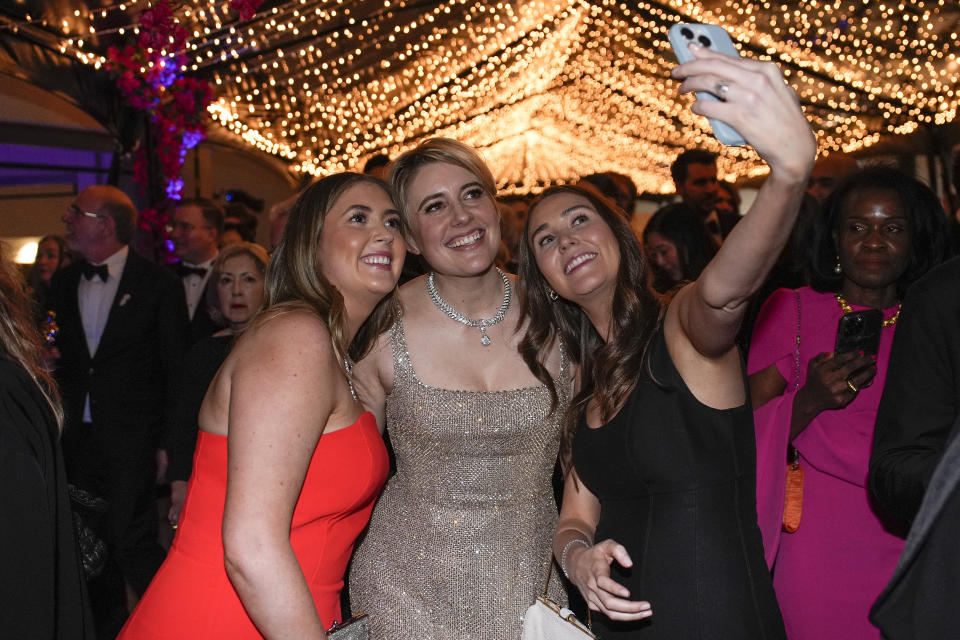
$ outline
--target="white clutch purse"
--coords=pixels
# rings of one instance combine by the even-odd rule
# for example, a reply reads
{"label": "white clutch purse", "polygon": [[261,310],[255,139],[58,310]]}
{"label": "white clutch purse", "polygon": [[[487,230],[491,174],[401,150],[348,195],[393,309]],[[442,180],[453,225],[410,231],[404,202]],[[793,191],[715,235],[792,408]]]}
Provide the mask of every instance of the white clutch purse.
{"label": "white clutch purse", "polygon": [[526,611],[524,615],[521,640],[598,640],[588,627],[579,621],[571,610],[561,606],[544,596],[540,596]]}

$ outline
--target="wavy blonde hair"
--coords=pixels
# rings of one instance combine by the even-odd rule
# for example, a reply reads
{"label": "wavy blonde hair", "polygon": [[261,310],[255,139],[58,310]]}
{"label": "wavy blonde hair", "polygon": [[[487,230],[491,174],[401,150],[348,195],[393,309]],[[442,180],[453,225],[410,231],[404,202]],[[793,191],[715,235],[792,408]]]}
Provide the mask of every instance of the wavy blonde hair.
{"label": "wavy blonde hair", "polygon": [[412,211],[408,208],[409,188],[412,180],[424,166],[436,163],[450,164],[461,167],[475,176],[490,198],[495,198],[497,192],[494,178],[489,168],[477,151],[467,145],[448,138],[437,137],[426,140],[417,147],[399,156],[391,165],[389,179],[406,226],[410,228]]}
{"label": "wavy blonde hair", "polygon": [[5,247],[0,244],[0,348],[5,355],[22,366],[35,382],[45,398],[59,428],[62,429],[64,417],[58,390],[44,364],[44,342],[39,330],[34,326],[30,302],[26,293],[25,282],[14,264],[5,257]]}
{"label": "wavy blonde hair", "polygon": [[393,293],[384,297],[359,329],[351,343],[347,342],[345,327],[346,322],[343,297],[322,273],[320,256],[318,250],[325,219],[336,200],[349,188],[358,183],[367,183],[378,186],[393,199],[391,192],[383,181],[368,175],[346,172],[325,177],[312,184],[300,194],[292,208],[280,241],[275,250],[266,271],[264,311],[254,321],[256,325],[287,310],[306,308],[317,314],[325,323],[331,335],[332,346],[339,361],[347,357],[357,361],[369,352],[377,336],[386,331],[396,318],[397,308]]}

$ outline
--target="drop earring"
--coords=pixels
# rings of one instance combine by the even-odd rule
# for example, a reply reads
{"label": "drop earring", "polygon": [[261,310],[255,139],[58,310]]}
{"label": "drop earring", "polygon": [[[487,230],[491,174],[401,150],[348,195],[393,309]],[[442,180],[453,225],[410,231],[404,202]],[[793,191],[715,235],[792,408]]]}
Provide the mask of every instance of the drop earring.
{"label": "drop earring", "polygon": [[842,272],[839,255],[838,255],[836,259],[836,263],[833,270],[836,275],[840,275]]}

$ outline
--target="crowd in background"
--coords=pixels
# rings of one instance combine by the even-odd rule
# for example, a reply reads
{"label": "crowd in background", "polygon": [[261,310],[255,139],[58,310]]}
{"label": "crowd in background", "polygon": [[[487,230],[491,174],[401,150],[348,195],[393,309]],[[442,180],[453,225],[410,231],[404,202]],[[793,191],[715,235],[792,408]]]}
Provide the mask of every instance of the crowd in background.
{"label": "crowd in background", "polygon": [[[800,167],[806,190],[772,199],[770,186],[745,217],[736,184],[718,180],[716,156],[703,150],[683,151],[670,168],[677,197],[647,219],[634,215],[639,193],[627,175],[602,172],[546,194],[497,196],[488,168],[464,150],[436,143],[394,160],[380,155],[363,168],[375,181],[307,192],[280,204],[270,212],[272,254],[255,242],[257,218],[244,203],[191,199],[176,204],[168,226],[175,262],[156,265],[131,249],[138,214],[127,194],[103,184],[82,190],[63,214],[64,234],[41,239],[35,263],[22,281],[9,263],[0,271],[0,335],[3,411],[0,450],[5,525],[0,620],[20,638],[115,638],[154,578],[188,506],[201,413],[225,425],[236,397],[215,385],[230,370],[239,386],[244,357],[277,321],[255,319],[298,275],[271,282],[271,257],[296,270],[292,255],[317,254],[327,232],[322,219],[307,230],[304,216],[336,216],[343,195],[364,188],[363,225],[382,218],[383,276],[397,275],[369,305],[360,293],[329,294],[345,276],[319,258],[313,294],[346,319],[360,306],[388,332],[364,334],[363,316],[336,329],[357,333],[362,349],[335,335],[334,370],[357,363],[360,396],[393,441],[400,478],[387,486],[349,581],[356,609],[386,608],[383,637],[408,637],[428,623],[407,618],[423,608],[452,625],[474,625],[462,637],[485,637],[482,624],[466,612],[446,613],[408,593],[433,587],[391,575],[392,571],[427,575],[488,570],[445,546],[453,539],[501,562],[531,569],[520,577],[499,567],[497,597],[470,593],[486,605],[513,612],[546,577],[548,547],[557,516],[549,479],[559,453],[566,485],[554,549],[571,595],[599,614],[600,638],[648,637],[674,606],[603,583],[612,579],[662,593],[622,572],[638,549],[594,540],[599,514],[605,469],[570,447],[574,432],[583,448],[635,393],[621,377],[650,370],[687,393],[678,411],[718,410],[707,421],[751,407],[756,442],[730,444],[730,461],[754,450],[760,555],[743,561],[770,571],[776,601],[754,603],[758,628],[794,639],[859,638],[900,637],[945,637],[960,558],[951,542],[960,518],[955,422],[960,411],[958,224],[927,185],[894,167],[864,166],[839,153]],[[405,521],[439,517],[440,509],[416,514],[430,460],[420,450],[448,419],[415,417],[424,404],[437,414],[452,404],[482,420],[509,410],[544,439],[535,443],[522,433],[496,436],[525,453],[524,469],[542,486],[526,496],[529,513],[462,540],[459,522],[432,538],[418,529],[397,545]],[[585,241],[566,225],[580,208],[604,223],[618,244],[611,308],[597,307],[591,293],[570,289],[549,253]],[[462,182],[464,207],[492,251],[475,265],[449,257],[454,242],[473,242],[420,221],[420,207],[434,197],[437,211],[460,209],[436,197]],[[835,352],[840,317],[870,308],[882,312],[879,344],[874,351]],[[243,563],[227,571],[261,633],[282,627],[255,590],[270,582]],[[512,527],[516,536],[544,534],[530,553],[504,554],[490,545]],[[543,389],[497,400],[463,391],[433,394],[495,379],[494,389]],[[800,525],[783,520],[790,498],[790,470],[803,469]],[[440,336],[451,319],[474,331],[477,344],[444,343]],[[487,293],[504,304],[489,323],[457,310],[478,308]],[[399,279],[402,322],[378,313]],[[345,381],[329,425],[356,393]],[[638,385],[637,403],[659,403],[659,391]],[[725,385],[746,375],[750,401]],[[424,465],[421,477],[402,485],[405,465]],[[488,500],[479,485],[456,494],[463,500]],[[449,553],[457,563],[430,565],[422,557]],[[227,493],[226,533],[230,509],[253,508]],[[735,477],[752,473],[754,461],[736,460]],[[468,376],[455,378],[466,352],[474,363]],[[556,598],[567,599],[555,574],[548,589]],[[341,621],[350,603],[345,599],[328,614]],[[572,418],[551,412],[558,404],[581,411]],[[398,258],[402,218],[408,259]],[[312,332],[307,323],[282,335],[296,344],[296,331]],[[784,223],[785,229],[764,228],[761,216]],[[740,264],[766,276],[757,280],[737,270]],[[497,599],[508,589],[519,589],[517,601]],[[644,307],[629,323],[614,316]],[[469,475],[477,457],[456,463]],[[713,567],[728,578],[742,569]],[[445,637],[441,625],[421,637]],[[590,403],[593,388],[602,400],[599,410]],[[512,288],[524,307],[510,306]],[[303,595],[280,590],[292,602]]]}

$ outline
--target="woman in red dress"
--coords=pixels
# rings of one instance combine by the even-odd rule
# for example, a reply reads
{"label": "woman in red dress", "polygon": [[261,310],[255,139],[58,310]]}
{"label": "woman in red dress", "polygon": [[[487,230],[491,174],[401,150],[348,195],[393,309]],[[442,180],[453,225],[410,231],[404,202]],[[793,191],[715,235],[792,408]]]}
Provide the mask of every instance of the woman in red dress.
{"label": "woman in red dress", "polygon": [[120,635],[121,640],[213,638],[324,639],[325,630],[340,620],[339,594],[354,541],[367,523],[373,504],[388,473],[387,455],[372,414],[363,412],[350,384],[348,359],[362,356],[374,338],[393,322],[393,295],[405,254],[400,218],[384,184],[360,174],[339,174],[319,180],[299,197],[267,272],[266,307],[237,343],[210,385],[199,415],[200,433],[179,529],[168,557]]}

